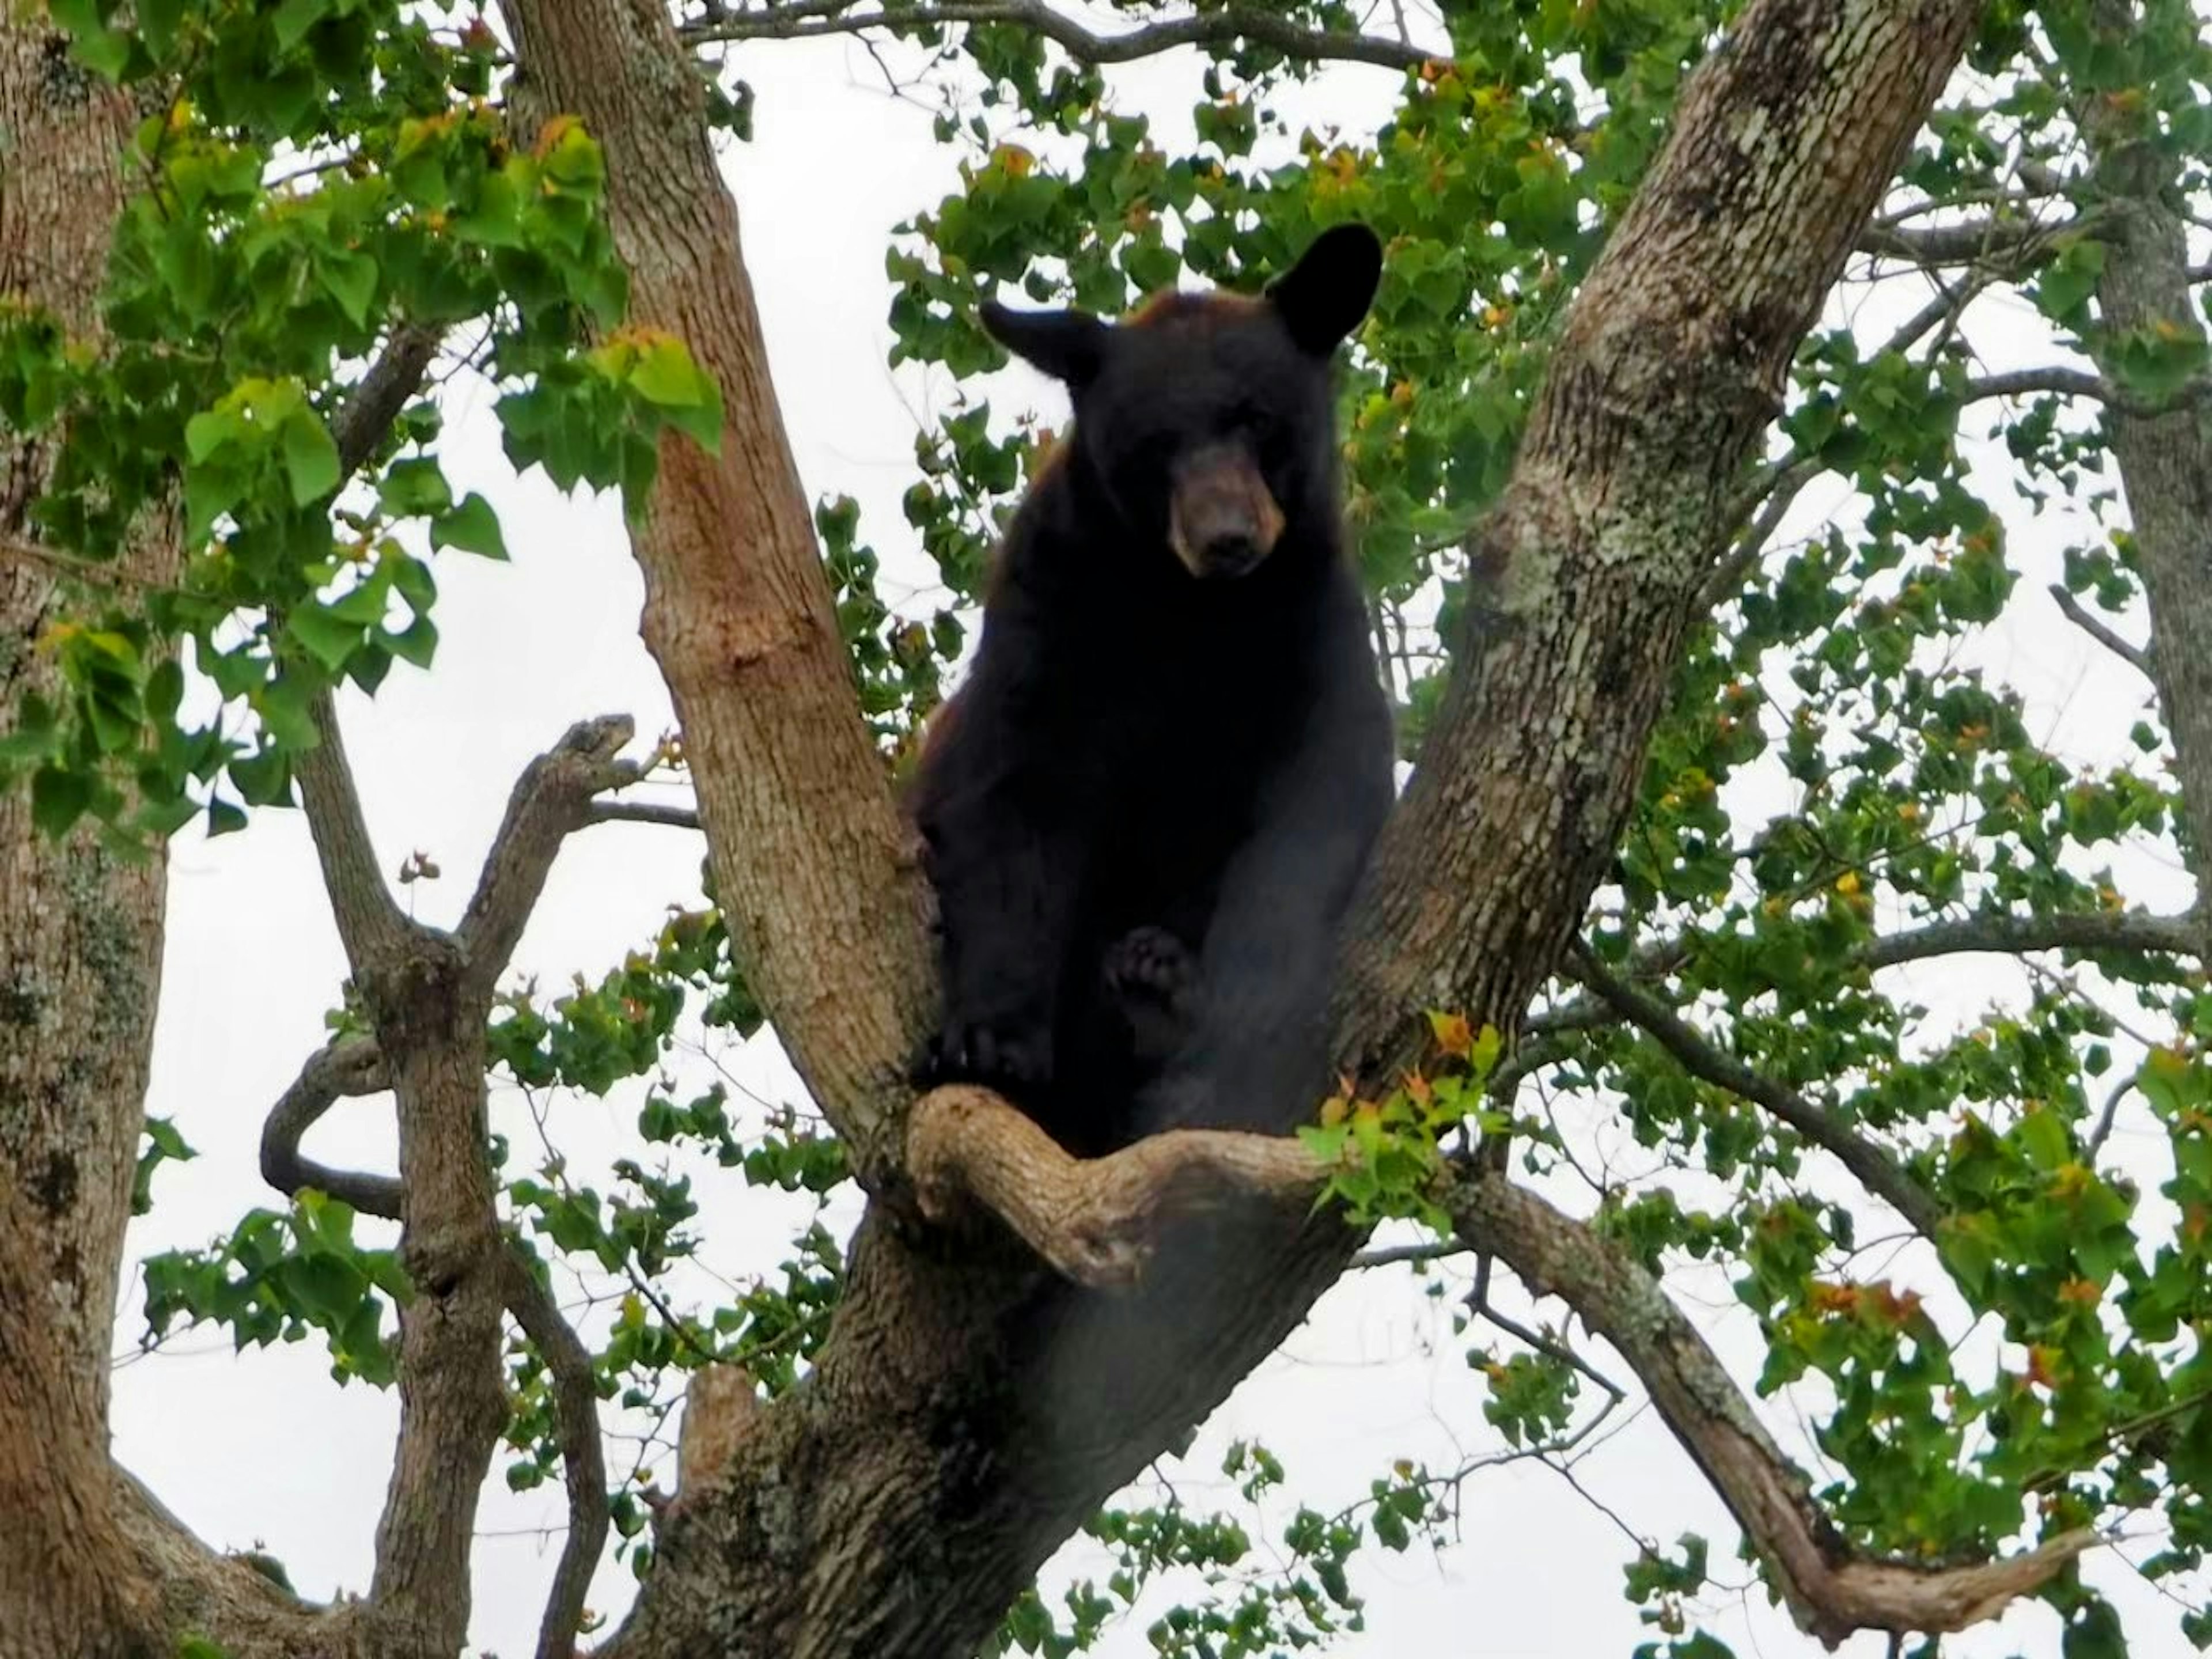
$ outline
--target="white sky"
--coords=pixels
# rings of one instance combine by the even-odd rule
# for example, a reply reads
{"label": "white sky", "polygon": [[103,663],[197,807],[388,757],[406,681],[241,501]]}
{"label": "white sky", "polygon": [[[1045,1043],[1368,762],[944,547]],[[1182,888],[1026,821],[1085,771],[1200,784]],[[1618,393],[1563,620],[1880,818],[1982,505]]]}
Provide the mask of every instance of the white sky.
{"label": "white sky", "polygon": [[[627,710],[646,740],[671,723],[665,695],[635,631],[641,590],[611,503],[562,501],[542,480],[507,476],[481,387],[449,394],[447,459],[459,486],[484,489],[504,514],[513,566],[441,557],[441,659],[430,677],[398,667],[375,702],[348,702],[347,738],[385,869],[421,848],[443,865],[444,879],[404,890],[428,920],[449,921],[462,906],[515,773],[578,717]],[[883,254],[891,225],[951,187],[954,158],[932,143],[927,111],[888,99],[866,55],[845,43],[763,46],[745,60],[760,94],[757,142],[728,157],[777,383],[809,492],[859,496],[865,533],[913,580],[897,498],[909,480],[919,380],[888,372]],[[255,1146],[264,1113],[315,1047],[344,969],[302,820],[268,811],[244,835],[210,843],[186,836],[173,854],[168,952],[149,1110],[174,1118],[201,1158],[161,1171],[156,1212],[133,1229],[131,1254],[207,1242],[248,1207],[276,1201],[257,1178]],[[114,1421],[118,1456],[214,1546],[268,1548],[310,1597],[365,1591],[396,1420],[395,1395],[331,1385],[319,1342],[233,1358],[225,1334],[205,1329],[118,1370]],[[1328,1511],[1354,1499],[1399,1456],[1443,1468],[1497,1446],[1444,1318],[1399,1273],[1350,1282],[1218,1413],[1172,1479],[1194,1510],[1231,1496],[1218,1469],[1228,1441],[1258,1437],[1285,1460],[1294,1497]],[[1462,1540],[1446,1554],[1365,1555],[1356,1570],[1370,1627],[1334,1652],[1554,1659],[1628,1653],[1650,1635],[1620,1593],[1627,1538],[1559,1476],[1528,1462],[1479,1474],[1464,1490]],[[515,963],[554,989],[578,971],[594,978],[655,929],[667,904],[696,902],[700,842],[682,832],[620,824],[571,840]],[[2136,716],[2144,688],[2058,617],[2035,578],[1985,647],[2069,751],[2108,753]],[[1577,1466],[1581,1483],[1636,1533],[1669,1547],[1686,1530],[1707,1534],[1717,1577],[1747,1583],[1727,1516],[1662,1428],[1645,1413]],[[528,1652],[558,1543],[559,1488],[511,1496],[495,1469],[481,1511],[473,1639],[482,1653]],[[795,1209],[713,1173],[699,1183],[709,1261],[728,1277],[774,1269]],[[605,1102],[564,1095],[540,1103],[580,1178],[634,1145],[635,1094]],[[343,1102],[309,1143],[325,1161],[389,1169],[392,1142],[385,1102]],[[1747,1656],[1816,1653],[1754,1590],[1720,1604],[1705,1626]],[[1713,1282],[1689,1310],[1747,1382],[1761,1358],[1751,1317]],[[2056,1653],[2056,1620],[2033,1607],[1946,1651],[1966,1656]],[[2140,1631],[2172,1632],[2172,1612],[2109,1554],[2087,1567]],[[796,1099],[788,1070],[767,1042],[720,1058],[759,1096]],[[1929,981],[1923,1000],[1969,1015],[2000,988],[1979,963]],[[2026,308],[1975,336],[2001,368],[2039,337]],[[1373,109],[1392,77],[1354,70],[1328,83],[1331,104]],[[2014,515],[2014,547],[2056,572],[2059,528]],[[524,1168],[537,1150],[528,1115],[510,1092],[494,1106]],[[628,1568],[606,1566],[592,1605],[612,1614],[628,1603]],[[1614,1125],[1591,1136],[1625,1170],[1650,1167]],[[1117,1659],[1149,1653],[1139,1616],[1100,1645]],[[134,1269],[117,1342],[127,1354],[142,1329]],[[1180,129],[1189,99],[1127,96]],[[1047,387],[1009,374],[1005,394],[1058,408]],[[1844,505],[1832,484],[1800,503],[1805,523]],[[1799,1449],[1802,1425],[1770,1401],[1770,1426]],[[1097,1554],[1075,1546],[1054,1570],[1094,1571]],[[1152,88],[1183,81],[1188,67],[1145,75]],[[1869,1636],[1843,1651],[1871,1659],[1886,1647]],[[629,1447],[610,1443],[611,1473],[629,1468]]]}

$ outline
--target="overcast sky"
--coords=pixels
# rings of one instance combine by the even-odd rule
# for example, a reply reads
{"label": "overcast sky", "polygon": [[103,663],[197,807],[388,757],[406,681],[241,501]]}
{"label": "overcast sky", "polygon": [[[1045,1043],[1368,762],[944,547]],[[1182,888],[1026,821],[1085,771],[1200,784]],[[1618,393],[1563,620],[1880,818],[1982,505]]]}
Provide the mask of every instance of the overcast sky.
{"label": "overcast sky", "polygon": [[[346,735],[385,868],[421,848],[445,873],[404,892],[422,916],[442,923],[459,913],[516,772],[578,717],[625,710],[647,740],[672,723],[665,695],[635,631],[641,593],[615,509],[506,472],[481,386],[449,392],[447,459],[459,486],[484,489],[504,514],[513,565],[441,556],[441,659],[428,677],[398,666],[375,702],[348,701]],[[889,98],[869,58],[844,43],[764,46],[746,61],[759,94],[757,142],[728,156],[778,387],[809,491],[859,496],[868,534],[907,582],[923,581],[897,509],[927,388],[886,370],[884,250],[892,224],[951,186],[954,157],[933,145],[927,110]],[[320,1041],[344,968],[302,820],[266,811],[244,835],[210,843],[187,834],[173,852],[167,958],[149,1110],[174,1119],[201,1158],[161,1172],[158,1209],[132,1231],[136,1255],[205,1241],[271,1195],[258,1181],[254,1148],[265,1111]],[[1628,1652],[1648,1635],[1619,1592],[1632,1532],[1669,1547],[1686,1530],[1706,1534],[1720,1578],[1748,1583],[1726,1514],[1659,1424],[1639,1415],[1577,1468],[1584,1491],[1528,1462],[1482,1472],[1466,1486],[1460,1541],[1445,1554],[1367,1555],[1357,1571],[1370,1628],[1336,1652],[1563,1659]],[[198,1331],[119,1368],[114,1419],[118,1455],[211,1545],[270,1549],[310,1597],[365,1590],[396,1419],[395,1395],[331,1385],[319,1342],[234,1357],[222,1332]],[[1398,1457],[1444,1468],[1498,1448],[1442,1308],[1395,1273],[1345,1284],[1211,1421],[1188,1458],[1165,1467],[1193,1509],[1229,1499],[1221,1449],[1237,1437],[1264,1438],[1287,1463],[1293,1497],[1327,1510],[1356,1499]],[[679,831],[617,824],[571,840],[515,962],[550,988],[602,972],[656,930],[668,904],[697,903],[700,842]],[[2040,599],[2041,575],[1978,651],[2029,695],[2037,726],[2074,755],[2103,751],[2136,719],[2144,690]],[[558,1544],[559,1491],[511,1496],[495,1473],[480,1515],[474,1638],[481,1652],[527,1653]],[[708,1265],[730,1280],[775,1268],[799,1210],[719,1174],[702,1179]],[[538,1103],[580,1181],[634,1144],[635,1094],[605,1102],[566,1095]],[[325,1161],[390,1168],[388,1102],[343,1102],[309,1143]],[[1748,1656],[1815,1653],[1758,1591],[1718,1601],[1707,1626]],[[1761,1355],[1753,1322],[1716,1280],[1690,1310],[1748,1381]],[[679,1063],[700,1078],[717,1061],[762,1099],[796,1099],[790,1073],[768,1042]],[[2035,1608],[1946,1650],[1967,1656],[2056,1652],[2055,1623]],[[1330,78],[1314,107],[1368,120],[1388,103],[1391,76],[1353,69]],[[1971,1015],[2018,977],[1977,969],[1923,982],[1938,1017]],[[1183,128],[1189,64],[1124,80],[1126,101]],[[2015,513],[2013,543],[2025,562],[2055,572],[2061,527]],[[2003,313],[1974,335],[1997,368],[2039,337],[2024,306],[2015,337]],[[2109,1555],[2087,1572],[2135,1614],[2160,1604]],[[538,1151],[528,1105],[508,1091],[494,1106],[524,1168]],[[1589,1142],[1626,1172],[1651,1167],[1617,1127],[1593,1123]],[[628,1602],[628,1568],[606,1566],[592,1605],[612,1614]],[[996,385],[1059,416],[1057,393],[1017,372]],[[1101,1644],[1121,1659],[1150,1652],[1139,1617]],[[141,1330],[135,1272],[117,1340],[127,1354]],[[1800,503],[1804,523],[1844,505],[1832,487]],[[1770,1403],[1770,1425],[1802,1450],[1802,1424]],[[1055,1565],[1056,1580],[1098,1559],[1079,1545]],[[1885,1644],[1865,1637],[1844,1651],[1872,1659]],[[613,1443],[610,1472],[628,1470],[630,1448]]]}

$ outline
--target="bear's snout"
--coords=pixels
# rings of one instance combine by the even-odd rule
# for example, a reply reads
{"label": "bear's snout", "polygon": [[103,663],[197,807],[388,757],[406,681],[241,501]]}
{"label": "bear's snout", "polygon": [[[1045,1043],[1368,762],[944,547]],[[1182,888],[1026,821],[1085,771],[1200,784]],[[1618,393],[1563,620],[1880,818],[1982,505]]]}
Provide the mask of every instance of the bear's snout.
{"label": "bear's snout", "polygon": [[1170,506],[1169,538],[1171,550],[1194,576],[1202,580],[1233,579],[1249,573],[1269,555],[1284,527],[1284,516],[1251,458],[1239,447],[1221,444],[1194,452],[1176,468]]}

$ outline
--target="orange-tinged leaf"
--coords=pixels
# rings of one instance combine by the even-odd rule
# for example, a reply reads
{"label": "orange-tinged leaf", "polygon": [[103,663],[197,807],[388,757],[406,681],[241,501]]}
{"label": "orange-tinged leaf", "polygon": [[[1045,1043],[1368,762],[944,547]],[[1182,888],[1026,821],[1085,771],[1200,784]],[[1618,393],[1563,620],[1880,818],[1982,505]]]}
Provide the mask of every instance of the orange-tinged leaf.
{"label": "orange-tinged leaf", "polygon": [[1474,1030],[1463,1014],[1441,1012],[1431,1010],[1427,1015],[1436,1042],[1447,1054],[1463,1058],[1472,1053],[1474,1039]]}

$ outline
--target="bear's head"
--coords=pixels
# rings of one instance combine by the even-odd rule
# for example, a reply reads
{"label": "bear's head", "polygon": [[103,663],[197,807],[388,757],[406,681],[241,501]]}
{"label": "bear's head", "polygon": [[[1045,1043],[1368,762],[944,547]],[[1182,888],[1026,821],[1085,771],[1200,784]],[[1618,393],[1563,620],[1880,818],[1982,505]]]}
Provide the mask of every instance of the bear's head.
{"label": "bear's head", "polygon": [[1231,579],[1256,568],[1286,537],[1309,545],[1334,545],[1334,453],[1329,365],[1334,350],[1365,316],[1379,280],[1382,254],[1372,230],[1349,223],[1322,233],[1258,298],[1221,293],[1162,295],[1119,325],[1083,311],[1016,312],[988,301],[980,313],[986,330],[1005,347],[1069,386],[1075,416],[1066,464],[1087,471],[1113,509],[1142,540],[1169,549],[1194,578]]}

